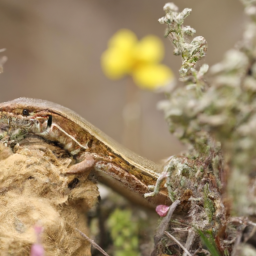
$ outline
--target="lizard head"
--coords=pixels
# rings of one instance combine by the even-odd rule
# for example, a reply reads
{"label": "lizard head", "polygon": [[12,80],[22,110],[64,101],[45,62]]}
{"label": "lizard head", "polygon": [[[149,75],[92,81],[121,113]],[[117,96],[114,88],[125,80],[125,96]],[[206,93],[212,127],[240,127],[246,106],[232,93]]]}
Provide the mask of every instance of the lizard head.
{"label": "lizard head", "polygon": [[48,102],[42,100],[26,98],[18,98],[16,99],[11,101],[0,103],[0,113],[6,112],[17,116],[22,116],[25,118],[33,117],[36,115],[43,115],[43,111],[45,116],[49,114],[49,106]]}
{"label": "lizard head", "polygon": [[[21,130],[22,133],[30,134],[30,133],[41,136],[50,141],[56,141],[68,148],[76,149],[77,145],[85,149],[86,147],[80,144],[75,138],[77,134],[80,136],[78,141],[86,139],[87,134],[84,130],[83,125],[87,122],[84,120],[80,121],[76,119],[81,119],[75,112],[57,104],[44,100],[24,98],[19,98],[14,100],[2,103],[0,103],[0,131],[5,125],[5,132],[19,134]],[[89,129],[92,125],[88,125]]]}
{"label": "lizard head", "polygon": [[[22,133],[35,132],[41,132],[45,130],[52,125],[52,116],[47,109],[42,106],[41,107],[36,104],[35,100],[30,99],[26,98],[19,98],[14,100],[2,103],[0,103],[0,129],[9,129],[11,133],[17,133],[17,130],[24,132]],[[31,100],[33,103],[35,104],[31,104]]]}

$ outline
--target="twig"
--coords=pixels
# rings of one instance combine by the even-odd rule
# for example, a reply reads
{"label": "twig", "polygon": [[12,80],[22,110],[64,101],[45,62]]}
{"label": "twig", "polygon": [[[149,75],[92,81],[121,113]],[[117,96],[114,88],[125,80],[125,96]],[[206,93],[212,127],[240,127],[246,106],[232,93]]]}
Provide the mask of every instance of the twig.
{"label": "twig", "polygon": [[158,255],[157,248],[160,241],[168,227],[173,213],[181,201],[177,200],[173,202],[173,203],[170,207],[168,213],[163,219],[160,224],[156,232],[156,234],[154,238],[154,242],[155,244],[154,249],[151,254],[151,256],[155,256]]}
{"label": "twig", "polygon": [[245,243],[253,237],[255,236],[256,228],[256,224],[254,222],[248,221],[247,224],[248,224],[247,228],[248,226],[248,230],[244,233],[243,234],[243,242]]}
{"label": "twig", "polygon": [[192,256],[186,248],[174,237],[169,233],[166,231],[164,232],[166,236],[167,236],[176,242],[189,256]]}
{"label": "twig", "polygon": [[235,256],[237,251],[237,247],[238,247],[241,241],[242,235],[242,233],[240,232],[237,237],[235,244],[234,243],[233,249],[231,255],[231,256]]}
{"label": "twig", "polygon": [[256,227],[256,223],[252,222],[253,221],[248,221],[248,225],[249,224],[255,227]]}
{"label": "twig", "polygon": [[81,234],[82,238],[83,237],[95,248],[103,254],[103,255],[108,256],[110,255],[108,254],[98,245],[91,239],[78,229],[76,228],[74,229],[77,231]]}
{"label": "twig", "polygon": [[164,234],[169,225],[169,223],[173,214],[173,213],[178,205],[179,205],[180,201],[178,200],[176,200],[170,207],[168,212],[167,214],[163,219],[160,224],[156,232],[156,235],[154,239],[156,244],[157,243],[158,243]]}
{"label": "twig", "polygon": [[[186,249],[189,250],[193,243],[195,238],[195,234],[194,230],[190,229],[189,231],[188,229],[188,234],[185,246]],[[183,256],[187,256],[187,252],[185,251],[184,250]]]}
{"label": "twig", "polygon": [[192,256],[195,256],[196,254],[200,249],[197,249]]}
{"label": "twig", "polygon": [[192,256],[196,256],[196,255],[198,252],[203,253],[206,255],[209,255],[209,251],[208,251],[204,249],[203,249],[200,248],[196,250]]}

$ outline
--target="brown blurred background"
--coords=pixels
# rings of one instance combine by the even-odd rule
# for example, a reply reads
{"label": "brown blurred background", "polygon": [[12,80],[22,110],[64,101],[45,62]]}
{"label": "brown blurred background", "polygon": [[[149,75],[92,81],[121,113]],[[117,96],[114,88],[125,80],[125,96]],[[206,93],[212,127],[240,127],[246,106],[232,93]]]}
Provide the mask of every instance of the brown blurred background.
{"label": "brown blurred background", "polygon": [[[21,96],[45,99],[55,102],[70,108],[80,114],[103,131],[121,143],[124,129],[123,110],[126,98],[127,86],[130,80],[126,78],[118,81],[111,81],[106,78],[101,70],[100,61],[101,54],[107,47],[107,41],[116,31],[122,28],[126,28],[135,32],[139,39],[148,34],[152,34],[162,37],[165,45],[166,53],[164,63],[171,67],[177,76],[181,61],[179,57],[175,57],[172,53],[173,49],[171,44],[168,40],[163,38],[164,31],[164,26],[159,24],[157,20],[164,15],[163,6],[167,0],[64,0],[60,1],[54,0],[0,0],[0,48],[5,48],[8,61],[4,66],[4,73],[0,75],[1,86],[0,101],[7,101]],[[238,0],[179,0],[173,1],[181,10],[186,7],[192,8],[193,12],[186,21],[186,25],[194,27],[197,31],[196,35],[203,35],[209,43],[206,61],[210,65],[220,61],[225,51],[232,47],[241,36],[244,20],[242,5]],[[153,160],[158,160],[179,152],[183,148],[174,137],[170,135],[162,113],[156,110],[156,103],[165,96],[146,91],[141,91],[139,97],[142,110],[140,125],[140,148],[130,148]]]}

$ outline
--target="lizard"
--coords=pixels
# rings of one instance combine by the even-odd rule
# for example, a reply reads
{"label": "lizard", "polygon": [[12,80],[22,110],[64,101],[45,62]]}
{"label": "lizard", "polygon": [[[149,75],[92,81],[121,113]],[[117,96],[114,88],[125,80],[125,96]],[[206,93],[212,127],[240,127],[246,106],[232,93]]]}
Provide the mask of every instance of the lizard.
{"label": "lizard", "polygon": [[145,198],[144,194],[150,192],[150,187],[154,186],[158,179],[162,168],[161,165],[157,164],[138,155],[122,146],[86,120],[73,111],[58,104],[43,100],[28,98],[18,98],[11,101],[0,103],[0,129],[6,131],[9,142],[13,140],[15,141],[29,134],[33,134],[51,142],[55,142],[69,152],[70,155],[76,160],[76,164],[70,166],[68,170],[65,174],[79,174],[85,171],[89,171],[93,170],[96,174],[99,181],[117,191],[130,199],[135,199],[139,204],[153,206],[161,204],[171,204],[166,188],[162,187],[157,195]]}

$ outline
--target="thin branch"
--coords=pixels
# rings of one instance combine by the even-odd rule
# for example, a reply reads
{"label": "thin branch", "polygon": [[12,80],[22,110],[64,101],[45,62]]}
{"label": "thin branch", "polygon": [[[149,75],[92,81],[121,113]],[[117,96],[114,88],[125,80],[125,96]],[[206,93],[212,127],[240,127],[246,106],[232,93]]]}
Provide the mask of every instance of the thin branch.
{"label": "thin branch", "polygon": [[234,243],[233,249],[231,255],[231,256],[235,256],[237,252],[237,249],[241,241],[242,235],[242,233],[240,232],[237,237],[236,240],[235,245]]}
{"label": "thin branch", "polygon": [[158,250],[158,244],[160,243],[162,236],[163,238],[164,233],[167,229],[169,226],[170,221],[172,217],[173,213],[177,207],[180,203],[180,200],[177,200],[173,202],[169,209],[169,210],[167,214],[162,220],[156,232],[156,234],[154,238],[154,241],[155,245],[153,250],[151,254],[151,256],[155,256],[159,255]]}
{"label": "thin branch", "polygon": [[203,253],[206,255],[209,255],[209,251],[208,251],[204,249],[203,249],[200,248],[196,250],[192,256],[196,256],[196,255],[198,252]]}
{"label": "thin branch", "polygon": [[110,255],[108,254],[98,245],[94,242],[95,241],[91,239],[78,229],[76,227],[75,230],[79,232],[81,235],[83,237],[95,248],[103,254],[103,255],[108,256]]}
{"label": "thin branch", "polygon": [[248,221],[248,225],[249,224],[255,227],[256,227],[256,223],[252,222],[253,221]]}
{"label": "thin branch", "polygon": [[[195,238],[195,234],[194,230],[190,229],[189,231],[188,229],[188,234],[185,246],[185,247],[189,252],[189,250],[193,243]],[[183,256],[187,256],[187,252],[185,251],[184,250]]]}
{"label": "thin branch", "polygon": [[166,231],[164,232],[166,236],[167,236],[176,242],[189,256],[192,256],[186,248],[174,237],[169,233]]}
{"label": "thin branch", "polygon": [[173,214],[173,213],[181,201],[177,200],[170,206],[168,213],[167,214],[162,220],[156,232],[155,239],[154,237],[155,243],[155,244],[158,243],[164,234],[168,227]]}

